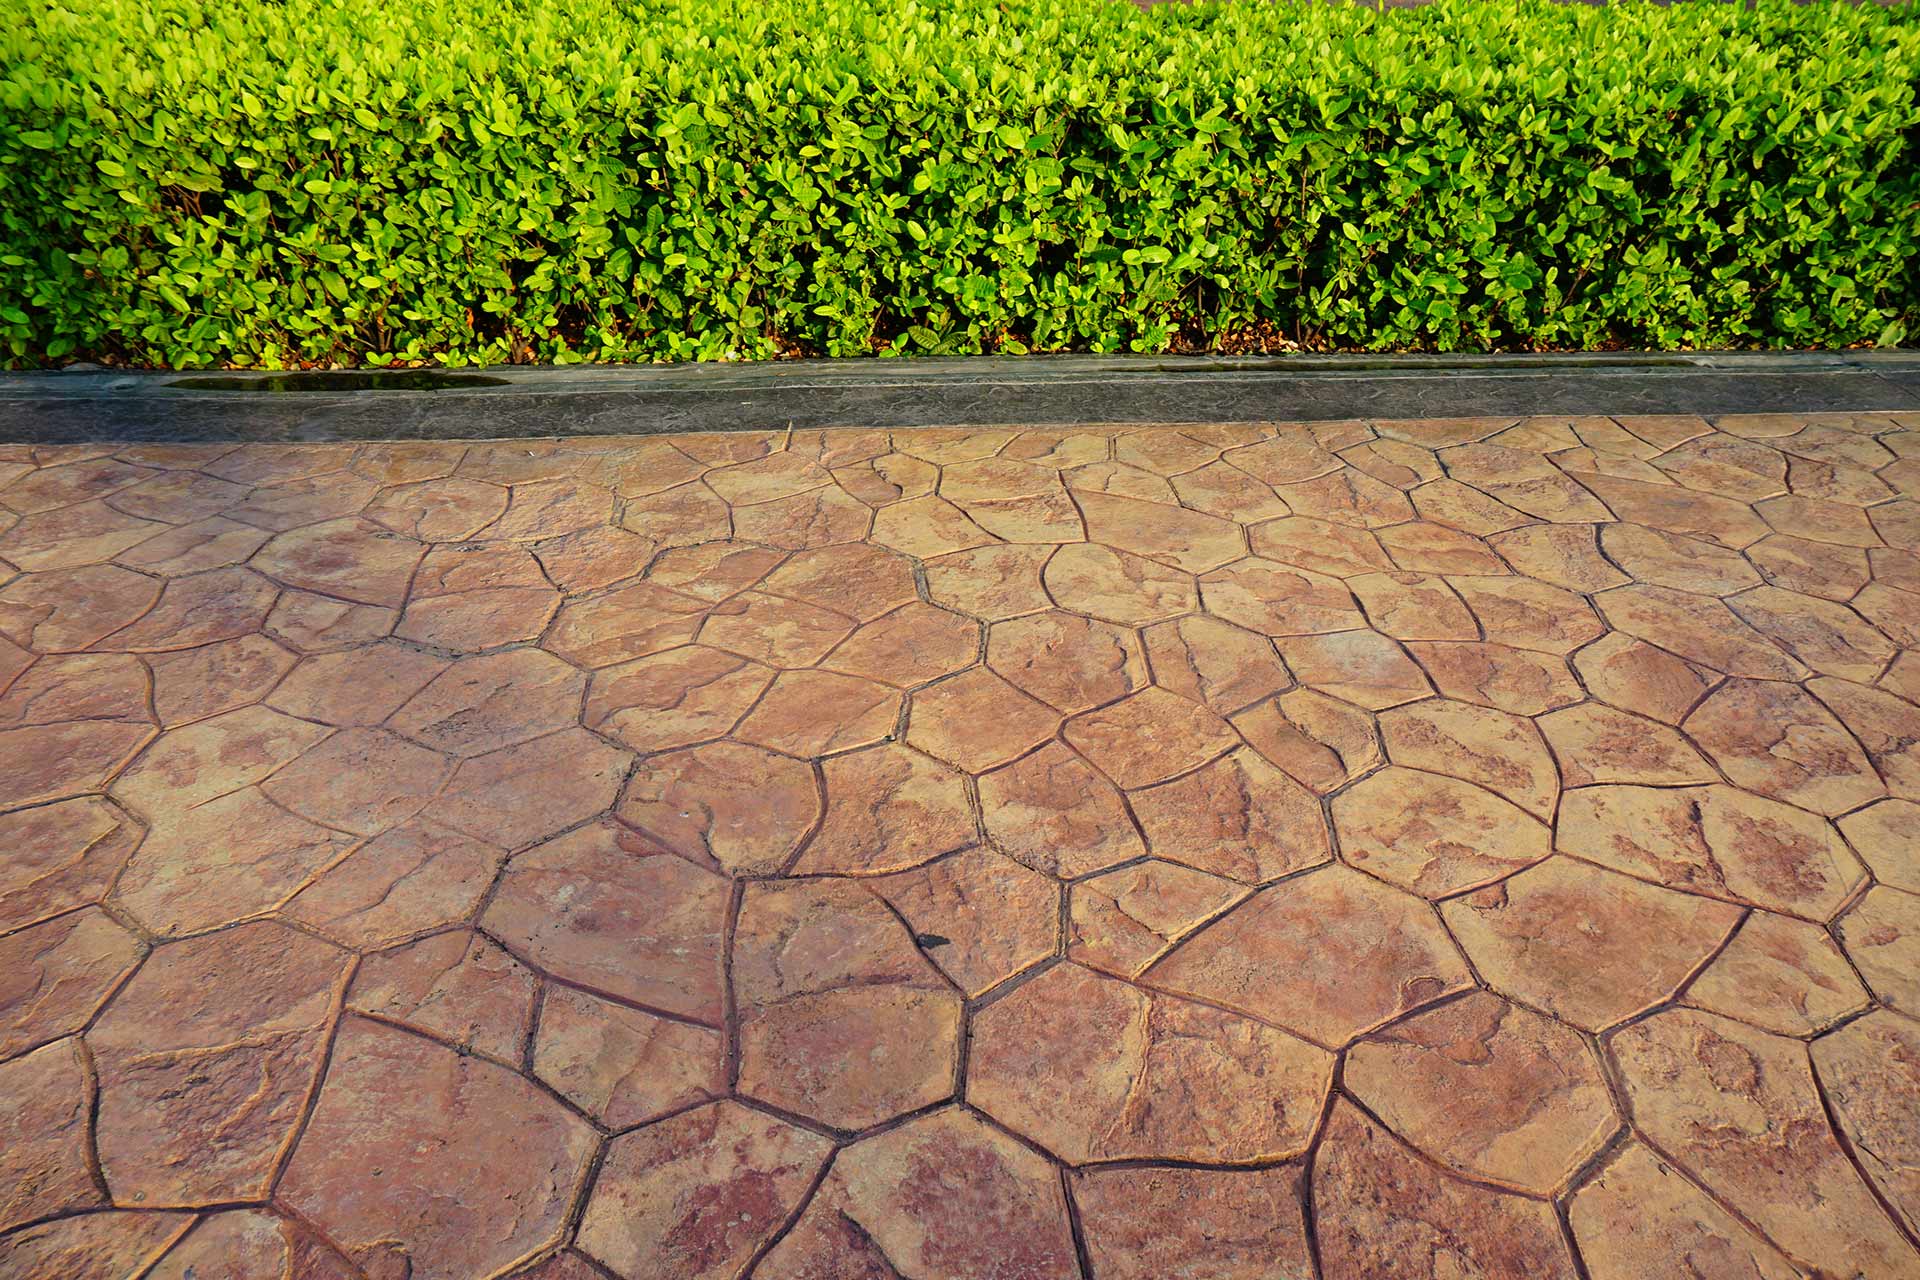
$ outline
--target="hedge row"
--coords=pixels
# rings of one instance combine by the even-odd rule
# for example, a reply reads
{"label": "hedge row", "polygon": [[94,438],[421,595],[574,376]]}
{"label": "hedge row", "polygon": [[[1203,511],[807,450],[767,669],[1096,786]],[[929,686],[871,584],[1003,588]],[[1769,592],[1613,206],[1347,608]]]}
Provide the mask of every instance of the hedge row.
{"label": "hedge row", "polygon": [[0,38],[0,359],[26,365],[84,357],[178,366],[609,360],[1057,350],[1244,349],[1272,343],[1373,350],[1844,345],[1920,335],[1920,8],[1788,3],[1580,6],[1521,0],[1381,11],[1349,5],[1246,2],[1139,10],[1105,0],[22,0]]}

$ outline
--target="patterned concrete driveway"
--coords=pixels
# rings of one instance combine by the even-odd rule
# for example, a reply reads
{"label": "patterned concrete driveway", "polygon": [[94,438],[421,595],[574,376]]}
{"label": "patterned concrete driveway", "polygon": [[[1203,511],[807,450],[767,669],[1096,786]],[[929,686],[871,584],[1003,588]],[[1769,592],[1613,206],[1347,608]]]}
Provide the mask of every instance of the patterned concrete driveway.
{"label": "patterned concrete driveway", "polygon": [[1046,431],[824,431],[504,443],[0,449],[0,1276],[43,1278],[1002,1280],[1920,1276],[1920,416],[1389,421]]}

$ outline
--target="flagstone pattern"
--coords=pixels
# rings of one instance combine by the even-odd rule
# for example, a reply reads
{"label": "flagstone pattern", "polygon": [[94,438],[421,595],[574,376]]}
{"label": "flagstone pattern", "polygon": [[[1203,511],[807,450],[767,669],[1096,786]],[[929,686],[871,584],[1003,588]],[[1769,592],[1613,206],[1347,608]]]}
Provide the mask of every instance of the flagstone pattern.
{"label": "flagstone pattern", "polygon": [[0,1274],[13,1278],[1004,1280],[1488,1280],[1920,1276],[1920,414],[1368,421],[1030,430],[821,430],[447,444],[0,447]]}

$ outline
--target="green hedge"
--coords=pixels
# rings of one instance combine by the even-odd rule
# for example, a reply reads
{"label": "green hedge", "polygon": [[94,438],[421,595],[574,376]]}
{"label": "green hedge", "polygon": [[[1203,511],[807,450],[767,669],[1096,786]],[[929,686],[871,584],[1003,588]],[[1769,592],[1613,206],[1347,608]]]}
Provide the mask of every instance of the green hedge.
{"label": "green hedge", "polygon": [[1113,0],[20,0],[0,36],[0,359],[23,365],[83,357],[175,366],[745,357],[1002,351],[1247,349],[1277,342],[1372,350],[1843,345],[1920,335],[1920,8],[1785,3],[1588,6],[1505,0],[1406,10],[1248,1],[1140,11]]}

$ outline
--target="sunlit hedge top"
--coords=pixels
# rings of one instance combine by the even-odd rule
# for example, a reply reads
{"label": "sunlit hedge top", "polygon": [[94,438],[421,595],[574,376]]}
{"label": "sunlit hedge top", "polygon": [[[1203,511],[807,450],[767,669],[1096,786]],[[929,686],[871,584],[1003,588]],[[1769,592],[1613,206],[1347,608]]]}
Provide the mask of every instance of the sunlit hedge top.
{"label": "sunlit hedge top", "polygon": [[1283,342],[1368,349],[1842,344],[1896,339],[1920,316],[1920,7],[1704,3],[1596,8],[1522,0],[1398,10],[1253,2],[1139,10],[1111,0],[319,0],[242,4],[193,0],[20,0],[0,36],[0,357],[23,363],[90,355],[162,364],[549,360],[1197,347]]}

